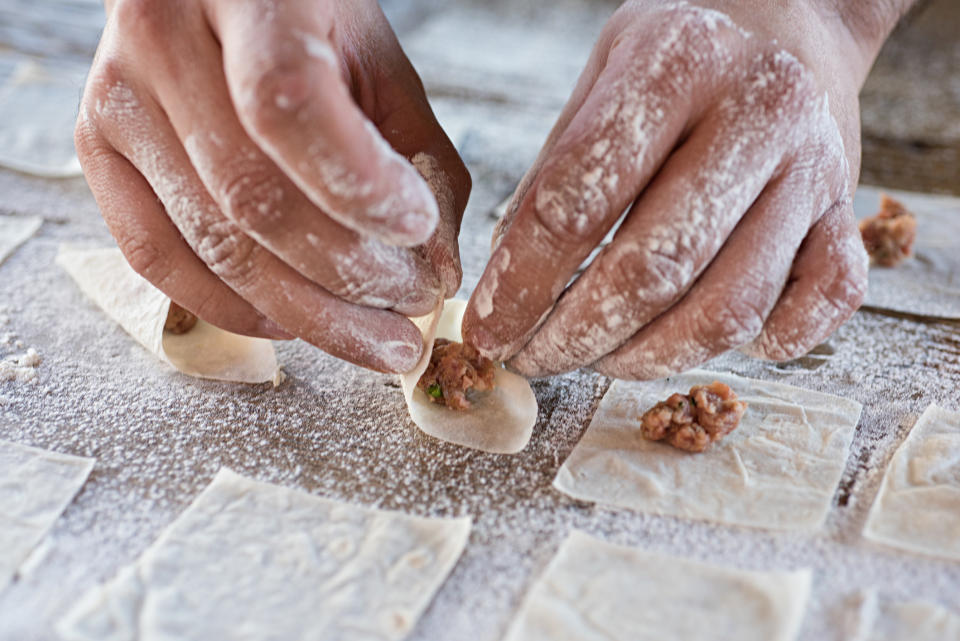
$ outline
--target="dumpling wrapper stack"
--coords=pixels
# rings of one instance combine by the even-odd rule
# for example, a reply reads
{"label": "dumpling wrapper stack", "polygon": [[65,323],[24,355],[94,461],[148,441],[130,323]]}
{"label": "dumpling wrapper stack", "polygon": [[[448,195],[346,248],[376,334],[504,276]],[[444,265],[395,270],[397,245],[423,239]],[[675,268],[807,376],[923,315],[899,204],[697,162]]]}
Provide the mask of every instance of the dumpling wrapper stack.
{"label": "dumpling wrapper stack", "polygon": [[498,366],[495,370],[493,390],[470,395],[471,408],[467,410],[453,410],[441,404],[432,403],[424,392],[416,386],[429,364],[435,338],[442,338],[462,343],[461,325],[466,305],[464,300],[449,300],[427,316],[411,319],[424,335],[425,352],[415,368],[399,378],[411,418],[421,430],[433,437],[459,445],[491,453],[512,454],[521,451],[529,442],[538,412],[537,401],[527,380]]}
{"label": "dumpling wrapper stack", "polygon": [[83,292],[128,333],[152,353],[184,374],[200,378],[253,384],[271,382],[278,385],[282,378],[272,341],[233,334],[199,319],[193,330],[179,336],[163,330],[171,303],[170,299],[135,272],[128,264],[119,249],[77,249],[62,246],[55,261],[68,272]]}

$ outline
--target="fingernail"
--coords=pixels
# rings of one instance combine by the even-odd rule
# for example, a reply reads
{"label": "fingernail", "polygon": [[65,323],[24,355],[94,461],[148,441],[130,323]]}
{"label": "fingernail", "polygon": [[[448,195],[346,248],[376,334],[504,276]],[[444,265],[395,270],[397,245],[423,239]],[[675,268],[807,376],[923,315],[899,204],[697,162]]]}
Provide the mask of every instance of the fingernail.
{"label": "fingernail", "polygon": [[398,313],[411,317],[423,316],[433,311],[444,296],[442,287],[439,286],[420,289],[411,292],[397,303],[392,309]]}
{"label": "fingernail", "polygon": [[497,361],[502,361],[504,356],[502,343],[488,330],[482,326],[471,326],[465,331],[466,340],[485,357]]}
{"label": "fingernail", "polygon": [[268,318],[262,318],[259,323],[258,326],[259,331],[266,337],[276,340],[291,340],[295,338],[295,336],[289,333],[278,324]]}
{"label": "fingernail", "polygon": [[390,372],[399,374],[411,371],[417,365],[423,352],[424,346],[421,339],[420,344],[413,344],[403,341],[389,341],[380,346],[379,353],[385,369]]}

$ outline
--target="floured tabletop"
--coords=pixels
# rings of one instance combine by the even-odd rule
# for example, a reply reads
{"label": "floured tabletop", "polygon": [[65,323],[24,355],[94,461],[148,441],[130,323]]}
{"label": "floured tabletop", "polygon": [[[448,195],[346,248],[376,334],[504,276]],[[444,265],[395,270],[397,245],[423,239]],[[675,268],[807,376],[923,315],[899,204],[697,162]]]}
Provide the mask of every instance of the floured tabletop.
{"label": "floured tabletop", "polygon": [[[613,542],[749,570],[814,569],[813,588],[800,639],[838,641],[848,636],[849,614],[861,590],[874,588],[890,600],[926,599],[960,612],[960,565],[868,544],[861,534],[885,468],[912,425],[930,403],[960,411],[960,322],[871,309],[859,312],[827,342],[803,358],[783,364],[764,363],[731,353],[707,367],[856,399],[865,407],[824,530],[811,534],[779,533],[643,514],[573,501],[552,488],[551,483],[587,426],[611,380],[586,371],[532,383],[541,409],[530,444],[517,456],[490,455],[439,442],[418,431],[408,417],[397,378],[368,372],[337,361],[302,342],[276,343],[286,380],[278,387],[233,385],[191,379],[158,362],[85,298],[53,260],[61,242],[107,246],[112,240],[82,179],[40,179],[0,169],[0,214],[43,217],[41,230],[0,265],[0,336],[9,335],[10,346],[0,345],[0,357],[33,347],[42,359],[33,381],[0,381],[0,439],[97,460],[93,472],[17,581],[0,591],[0,640],[54,640],[53,623],[89,588],[131,563],[225,466],[247,477],[365,506],[394,509],[421,516],[472,517],[475,523],[464,553],[409,637],[419,641],[461,639],[499,641],[523,599],[572,527]],[[494,219],[490,213],[510,192],[538,151],[612,5],[577,1],[513,3],[410,3],[384,2],[431,95],[436,112],[471,169],[475,185],[460,241],[465,274],[461,297],[468,296],[485,266]],[[79,60],[97,38],[78,27],[60,54]],[[0,0],[0,17],[27,3]]]}

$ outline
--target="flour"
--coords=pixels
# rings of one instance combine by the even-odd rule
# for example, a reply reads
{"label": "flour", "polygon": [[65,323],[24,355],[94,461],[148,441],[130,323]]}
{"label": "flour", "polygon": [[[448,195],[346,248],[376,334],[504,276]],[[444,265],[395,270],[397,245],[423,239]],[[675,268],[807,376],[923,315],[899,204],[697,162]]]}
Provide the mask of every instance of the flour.
{"label": "flour", "polygon": [[42,362],[41,358],[34,348],[29,348],[25,353],[16,355],[7,356],[0,360],[0,382],[12,381],[19,382],[29,382],[34,380],[37,375],[36,370]]}

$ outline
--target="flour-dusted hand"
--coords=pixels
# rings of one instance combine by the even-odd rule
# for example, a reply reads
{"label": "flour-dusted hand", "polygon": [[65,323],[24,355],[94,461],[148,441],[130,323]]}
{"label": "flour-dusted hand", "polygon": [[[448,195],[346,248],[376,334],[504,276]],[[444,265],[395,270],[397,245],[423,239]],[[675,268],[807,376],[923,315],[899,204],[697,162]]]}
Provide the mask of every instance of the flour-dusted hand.
{"label": "flour-dusted hand", "polygon": [[[464,325],[465,338],[488,357],[507,361],[521,373],[537,377],[589,365],[616,378],[656,378],[687,369],[745,343],[760,356],[784,360],[806,352],[838,327],[859,306],[866,289],[867,261],[853,216],[850,198],[859,172],[858,90],[888,27],[869,45],[858,39],[841,15],[817,0],[797,0],[786,4],[715,2],[724,12],[693,4],[630,0],[610,20],[572,97],[535,164],[522,183],[496,235],[492,257],[471,301]],[[570,284],[578,268],[620,218],[623,222],[611,244]]]}
{"label": "flour-dusted hand", "polygon": [[440,297],[457,291],[461,274],[456,237],[470,188],[469,174],[431,112],[420,82],[375,0],[117,0],[107,3],[108,21],[82,101],[76,134],[78,156],[107,223],[132,267],[183,307],[226,330],[268,338],[298,336],[339,357],[379,370],[406,371],[415,365],[422,351],[421,333],[403,315],[428,314]]}

